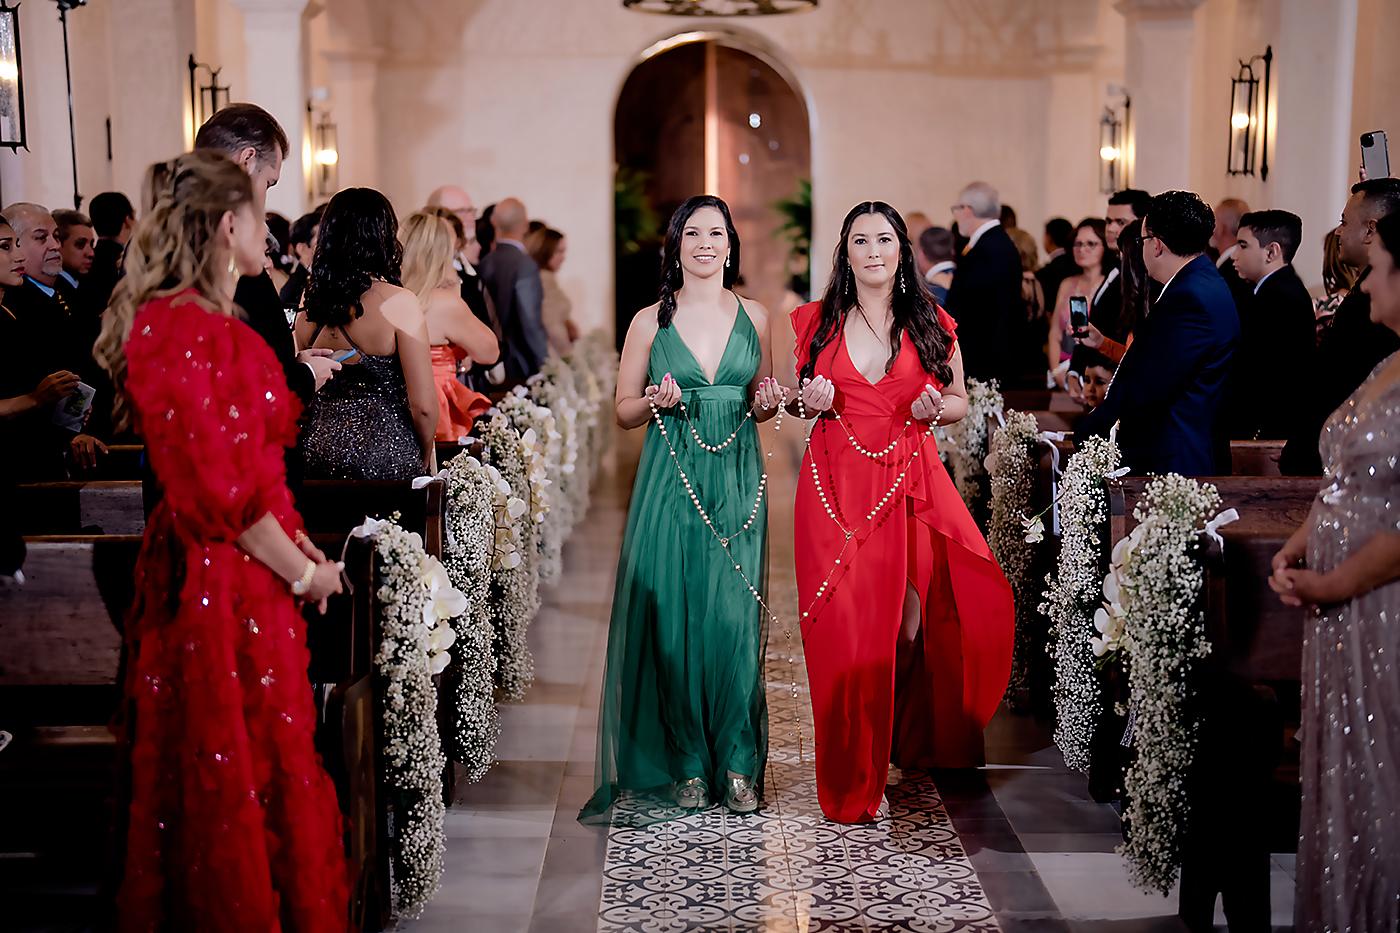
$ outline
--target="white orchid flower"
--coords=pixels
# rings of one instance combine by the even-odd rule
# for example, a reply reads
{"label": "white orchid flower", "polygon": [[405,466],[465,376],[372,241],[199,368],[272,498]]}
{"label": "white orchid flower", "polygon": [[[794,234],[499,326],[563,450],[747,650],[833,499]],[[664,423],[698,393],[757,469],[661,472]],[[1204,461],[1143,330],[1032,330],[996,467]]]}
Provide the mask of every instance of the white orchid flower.
{"label": "white orchid flower", "polygon": [[445,650],[440,653],[429,657],[429,666],[431,674],[436,675],[441,674],[451,662],[451,654]]}
{"label": "white orchid flower", "polygon": [[527,510],[527,505],[523,499],[512,497],[507,503],[507,514],[512,520],[519,519]]}

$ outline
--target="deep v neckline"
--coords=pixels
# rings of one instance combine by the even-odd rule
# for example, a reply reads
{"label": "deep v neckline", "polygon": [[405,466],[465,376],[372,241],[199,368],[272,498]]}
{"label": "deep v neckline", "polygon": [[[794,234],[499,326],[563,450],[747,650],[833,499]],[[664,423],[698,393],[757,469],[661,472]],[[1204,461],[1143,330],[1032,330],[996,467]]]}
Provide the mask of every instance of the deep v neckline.
{"label": "deep v neckline", "polygon": [[902,329],[900,335],[900,344],[898,352],[894,355],[894,363],[890,365],[887,371],[877,380],[871,381],[855,361],[850,351],[846,332],[845,321],[841,328],[841,348],[845,355],[848,363],[858,376],[873,388],[877,388],[893,375],[895,367],[903,353],[904,347],[905,335]]}
{"label": "deep v neckline", "polygon": [[671,327],[677,341],[689,356],[707,385],[713,386],[728,355],[738,330],[740,315],[747,315],[741,302],[736,296],[737,308],[734,320],[719,359],[716,364],[714,375],[707,378],[703,365],[680,333],[676,322],[672,322]]}

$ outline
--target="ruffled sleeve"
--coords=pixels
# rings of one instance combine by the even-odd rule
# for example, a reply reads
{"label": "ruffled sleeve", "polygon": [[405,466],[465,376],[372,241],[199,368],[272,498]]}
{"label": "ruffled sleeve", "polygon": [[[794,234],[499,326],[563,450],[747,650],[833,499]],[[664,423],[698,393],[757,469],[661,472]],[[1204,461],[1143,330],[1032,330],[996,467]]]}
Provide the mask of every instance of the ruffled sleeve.
{"label": "ruffled sleeve", "polygon": [[945,330],[948,334],[950,338],[948,354],[950,359],[956,348],[957,338],[956,334],[957,328],[957,323],[955,319],[944,310],[942,306],[935,305],[939,323]]}
{"label": "ruffled sleeve", "polygon": [[244,398],[259,381],[246,354],[240,354],[239,328],[257,342],[257,336],[239,321],[206,311],[189,299],[174,298],[149,303],[137,316],[127,348],[127,389],[150,461],[176,525],[195,540],[232,541],[268,511],[278,510],[285,495],[285,466],[277,446],[269,442],[263,411]]}
{"label": "ruffled sleeve", "polygon": [[796,369],[799,373],[808,362],[810,343],[815,329],[820,319],[820,302],[810,302],[795,309],[789,314],[795,337],[794,356],[796,363]]}

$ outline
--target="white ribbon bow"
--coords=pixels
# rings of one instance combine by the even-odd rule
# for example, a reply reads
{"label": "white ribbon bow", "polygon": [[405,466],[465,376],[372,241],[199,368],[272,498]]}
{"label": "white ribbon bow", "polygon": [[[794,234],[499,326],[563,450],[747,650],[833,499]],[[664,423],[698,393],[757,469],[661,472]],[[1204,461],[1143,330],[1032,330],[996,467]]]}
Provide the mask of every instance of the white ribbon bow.
{"label": "white ribbon bow", "polygon": [[1059,506],[1059,495],[1058,482],[1061,475],[1060,460],[1060,451],[1056,444],[1065,440],[1067,432],[1057,431],[1043,431],[1036,435],[1037,442],[1042,443],[1048,446],[1051,454],[1051,488],[1052,502],[1051,506],[1052,534],[1058,537],[1060,533]]}
{"label": "white ribbon bow", "polygon": [[[413,479],[411,485],[413,490],[421,490],[435,480],[441,480],[447,482],[449,474],[449,468],[445,467],[434,475],[422,475]],[[455,547],[455,543],[450,522],[444,522],[446,541],[449,548]]]}
{"label": "white ribbon bow", "polygon": [[1240,516],[1235,508],[1230,508],[1219,513],[1207,523],[1203,532],[1223,550],[1224,541],[1219,532],[1220,528],[1238,520]]}
{"label": "white ribbon bow", "polygon": [[997,408],[991,411],[997,422],[999,427],[1004,427],[1006,422],[1005,421],[1004,412],[1003,408]]}
{"label": "white ribbon bow", "polygon": [[362,524],[358,525],[349,532],[349,537],[354,538],[371,538],[375,536],[385,527],[390,523],[385,519],[377,519],[366,516]]}
{"label": "white ribbon bow", "polygon": [[1125,466],[1105,474],[1105,479],[1116,479],[1128,475],[1131,471],[1130,467]]}

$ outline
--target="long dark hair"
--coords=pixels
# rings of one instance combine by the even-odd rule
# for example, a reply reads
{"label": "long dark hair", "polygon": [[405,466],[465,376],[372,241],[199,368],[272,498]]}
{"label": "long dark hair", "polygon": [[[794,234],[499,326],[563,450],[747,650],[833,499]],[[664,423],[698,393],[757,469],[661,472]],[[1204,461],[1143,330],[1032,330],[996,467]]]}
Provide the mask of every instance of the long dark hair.
{"label": "long dark hair", "polygon": [[717,209],[723,217],[729,241],[728,262],[722,273],[724,288],[732,288],[740,274],[741,254],[740,241],[727,204],[720,198],[708,195],[690,197],[673,214],[668,225],[663,248],[660,300],[657,316],[658,326],[664,328],[671,326],[676,310],[675,293],[683,287],[684,277],[679,258],[681,241],[686,225],[694,213],[703,208]]}
{"label": "long dark hair", "polygon": [[907,332],[915,346],[924,369],[945,386],[953,380],[953,374],[948,359],[952,341],[951,336],[940,323],[934,300],[917,269],[905,222],[895,209],[883,201],[867,201],[857,205],[845,217],[834,257],[831,276],[822,299],[819,323],[811,339],[807,360],[799,375],[803,380],[813,377],[817,357],[844,326],[849,310],[857,304],[856,286],[848,255],[847,243],[853,223],[864,215],[879,214],[886,218],[896,233],[899,245],[899,258],[896,283],[892,291],[891,355],[885,367],[886,373],[893,367],[902,346],[902,334]]}
{"label": "long dark hair", "polygon": [[401,285],[402,247],[397,238],[398,225],[392,205],[383,194],[371,188],[348,188],[336,194],[327,206],[321,222],[317,245],[305,296],[306,317],[310,322],[329,327],[343,327],[362,315],[361,299],[376,277],[394,285]]}
{"label": "long dark hair", "polygon": [[1109,335],[1124,341],[1145,318],[1150,305],[1151,295],[1147,270],[1142,254],[1142,219],[1135,219],[1124,227],[1119,234],[1118,242],[1121,261],[1120,268],[1122,304],[1118,322],[1119,335]]}

